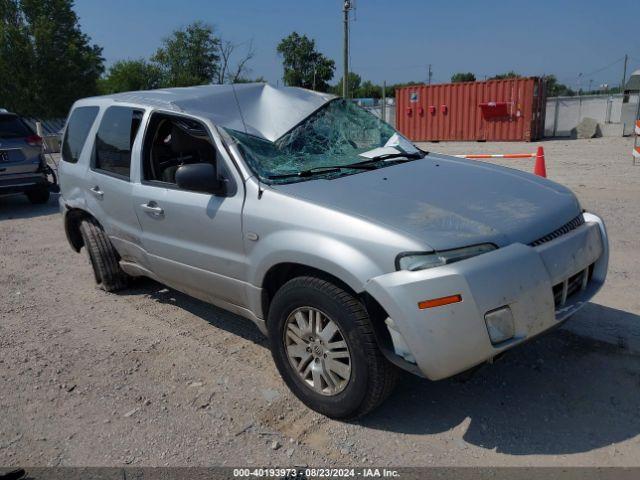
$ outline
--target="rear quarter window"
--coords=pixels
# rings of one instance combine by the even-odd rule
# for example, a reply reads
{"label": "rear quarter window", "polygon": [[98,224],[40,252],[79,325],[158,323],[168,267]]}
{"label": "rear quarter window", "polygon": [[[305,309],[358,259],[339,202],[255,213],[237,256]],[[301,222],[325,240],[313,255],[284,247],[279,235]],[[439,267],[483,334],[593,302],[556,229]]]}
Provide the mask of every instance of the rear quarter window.
{"label": "rear quarter window", "polygon": [[0,114],[0,139],[8,139],[28,137],[35,133],[16,115],[5,115]]}
{"label": "rear quarter window", "polygon": [[99,170],[129,179],[130,175],[131,149],[141,122],[143,112],[129,107],[109,107],[104,113],[96,136],[94,164],[94,169]]}
{"label": "rear quarter window", "polygon": [[62,149],[62,159],[67,162],[72,163],[77,163],[91,128],[99,111],[99,107],[95,106],[90,106],[86,107],[78,107],[72,112],[67,125],[64,137]]}

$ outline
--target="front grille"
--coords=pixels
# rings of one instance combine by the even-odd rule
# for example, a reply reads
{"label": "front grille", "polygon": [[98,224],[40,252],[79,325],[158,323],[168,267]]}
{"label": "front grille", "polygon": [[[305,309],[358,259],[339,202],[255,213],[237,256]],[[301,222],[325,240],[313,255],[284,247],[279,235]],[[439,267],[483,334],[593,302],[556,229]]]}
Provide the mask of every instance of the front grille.
{"label": "front grille", "polygon": [[594,268],[594,264],[592,264],[584,270],[575,274],[564,281],[553,286],[554,302],[556,309],[565,305],[572,296],[581,291],[586,289],[592,277]]}
{"label": "front grille", "polygon": [[579,215],[561,227],[546,235],[534,241],[529,244],[530,246],[535,247],[559,237],[566,234],[584,224],[585,222],[584,218],[582,214]]}

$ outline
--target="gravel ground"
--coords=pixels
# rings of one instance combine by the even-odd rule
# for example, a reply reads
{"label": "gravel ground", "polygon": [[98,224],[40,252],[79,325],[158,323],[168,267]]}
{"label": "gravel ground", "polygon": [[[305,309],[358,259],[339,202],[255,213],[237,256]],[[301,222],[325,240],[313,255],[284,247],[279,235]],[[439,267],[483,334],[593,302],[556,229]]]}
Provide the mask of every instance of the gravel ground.
{"label": "gravel ground", "polygon": [[[0,465],[174,466],[191,465],[449,465],[640,465],[640,357],[634,349],[634,329],[639,324],[640,298],[636,292],[640,279],[638,204],[640,167],[631,167],[629,139],[597,139],[589,141],[545,141],[548,176],[574,189],[585,207],[602,215],[608,223],[612,248],[609,281],[601,293],[565,326],[516,349],[494,365],[483,368],[474,375],[432,383],[406,374],[392,397],[381,408],[358,423],[335,422],[305,409],[286,389],[273,364],[265,340],[250,322],[145,279],[118,295],[96,290],[86,256],[73,253],[67,245],[54,198],[47,206],[32,206],[20,196],[0,198],[0,413]],[[534,144],[425,144],[429,150],[451,153],[531,151]],[[528,171],[533,165],[526,159],[502,162]]]}

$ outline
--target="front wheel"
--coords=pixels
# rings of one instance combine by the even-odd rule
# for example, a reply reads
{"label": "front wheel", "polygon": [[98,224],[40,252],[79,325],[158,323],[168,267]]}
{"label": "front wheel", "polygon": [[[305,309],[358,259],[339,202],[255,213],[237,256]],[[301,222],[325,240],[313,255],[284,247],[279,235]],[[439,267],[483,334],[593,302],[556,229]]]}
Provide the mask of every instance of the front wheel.
{"label": "front wheel", "polygon": [[291,280],[281,287],[274,297],[268,314],[268,328],[272,354],[277,367],[285,382],[295,395],[311,409],[333,418],[350,419],[364,415],[378,406],[392,392],[397,376],[397,368],[384,358],[377,345],[370,319],[366,310],[358,298],[331,282],[313,277],[299,277]]}

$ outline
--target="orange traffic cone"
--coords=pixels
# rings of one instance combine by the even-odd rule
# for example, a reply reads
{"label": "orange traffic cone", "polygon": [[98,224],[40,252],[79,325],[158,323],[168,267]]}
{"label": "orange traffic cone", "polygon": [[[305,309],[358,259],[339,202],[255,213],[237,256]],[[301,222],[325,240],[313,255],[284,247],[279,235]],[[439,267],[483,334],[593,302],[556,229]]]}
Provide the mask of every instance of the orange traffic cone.
{"label": "orange traffic cone", "polygon": [[547,177],[546,173],[546,169],[544,153],[543,147],[539,146],[537,150],[536,159],[534,170],[534,174],[545,178]]}

